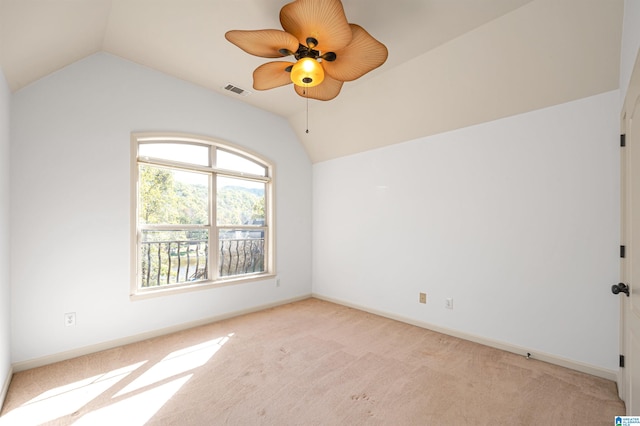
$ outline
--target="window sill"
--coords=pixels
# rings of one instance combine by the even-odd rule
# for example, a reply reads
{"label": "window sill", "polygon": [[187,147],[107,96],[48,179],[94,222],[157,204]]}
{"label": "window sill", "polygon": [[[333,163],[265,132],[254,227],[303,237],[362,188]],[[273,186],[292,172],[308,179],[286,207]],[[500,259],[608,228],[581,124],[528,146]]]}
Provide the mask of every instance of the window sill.
{"label": "window sill", "polygon": [[256,275],[237,277],[227,278],[214,281],[204,281],[191,284],[183,284],[157,287],[153,287],[145,289],[139,289],[134,293],[129,295],[131,300],[142,300],[154,297],[165,296],[182,293],[216,288],[226,286],[274,279],[276,275],[272,273],[265,273]]}

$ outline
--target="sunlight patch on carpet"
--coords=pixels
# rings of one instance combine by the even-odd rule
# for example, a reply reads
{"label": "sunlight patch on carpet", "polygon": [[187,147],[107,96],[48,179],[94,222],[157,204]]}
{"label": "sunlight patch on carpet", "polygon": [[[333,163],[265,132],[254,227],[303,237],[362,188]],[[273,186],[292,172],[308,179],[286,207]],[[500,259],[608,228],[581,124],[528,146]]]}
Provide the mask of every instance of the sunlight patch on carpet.
{"label": "sunlight patch on carpet", "polygon": [[72,425],[79,426],[85,425],[89,426],[114,425],[120,424],[133,425],[143,425],[149,421],[157,412],[194,374],[190,374],[183,377],[155,387],[141,393],[132,396],[87,414]]}
{"label": "sunlight patch on carpet", "polygon": [[114,370],[49,390],[43,393],[2,417],[0,425],[31,425],[40,424],[74,413],[137,369],[148,361],[143,361],[132,365]]}
{"label": "sunlight patch on carpet", "polygon": [[213,356],[233,335],[233,333],[227,336],[215,339],[196,345],[173,352],[167,356],[129,384],[116,394],[115,393],[114,398],[118,397],[154,384],[169,378],[186,372],[201,366],[210,360]]}

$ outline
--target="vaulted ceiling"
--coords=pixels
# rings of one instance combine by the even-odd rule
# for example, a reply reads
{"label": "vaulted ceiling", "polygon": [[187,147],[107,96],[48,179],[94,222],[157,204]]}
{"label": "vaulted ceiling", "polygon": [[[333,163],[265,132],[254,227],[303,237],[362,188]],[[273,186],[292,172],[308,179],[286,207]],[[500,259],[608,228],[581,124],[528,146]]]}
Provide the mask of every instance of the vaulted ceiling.
{"label": "vaulted ceiling", "polygon": [[[309,105],[288,86],[266,91],[252,90],[252,71],[269,60],[251,56],[226,41],[223,34],[230,29],[280,29],[279,10],[289,0],[0,0],[0,64],[11,89],[15,91],[94,52],[104,51],[216,91],[285,117],[305,146],[313,163],[488,121],[618,89],[623,0],[396,0],[392,1],[342,0],[348,21],[359,24],[389,48],[389,58],[384,65],[356,81],[346,83],[340,95],[330,102],[310,101]],[[252,92],[243,97],[223,89],[229,83]]]}

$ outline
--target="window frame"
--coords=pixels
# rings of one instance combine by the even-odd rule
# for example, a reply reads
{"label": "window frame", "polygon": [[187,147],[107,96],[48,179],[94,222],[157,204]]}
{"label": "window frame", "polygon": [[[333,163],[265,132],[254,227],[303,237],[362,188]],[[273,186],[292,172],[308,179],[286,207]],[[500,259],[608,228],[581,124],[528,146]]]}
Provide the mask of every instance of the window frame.
{"label": "window frame", "polygon": [[[259,281],[275,277],[275,229],[274,164],[263,156],[242,147],[217,139],[205,136],[171,132],[131,132],[131,264],[130,297],[134,299],[212,288],[228,285]],[[204,225],[139,224],[139,167],[141,163],[176,170],[193,171],[207,173],[210,185],[208,206],[209,210],[209,223]],[[208,241],[209,251],[207,267],[210,275],[208,279],[185,283],[175,283],[149,287],[141,287],[141,252],[142,230],[147,229],[156,230],[176,230],[176,228],[208,229],[209,235]],[[265,217],[263,226],[247,225],[218,225],[216,216],[217,188],[216,184],[217,176],[260,182],[265,184]],[[264,271],[255,273],[236,275],[220,275],[218,261],[219,233],[220,229],[231,229],[264,230]],[[205,146],[209,148],[209,166],[205,166],[177,161],[139,155],[139,146],[145,143],[167,143]],[[265,168],[265,176],[261,176],[212,166],[216,160],[216,153],[218,149],[228,152],[258,164]],[[210,249],[216,247],[215,252]]]}

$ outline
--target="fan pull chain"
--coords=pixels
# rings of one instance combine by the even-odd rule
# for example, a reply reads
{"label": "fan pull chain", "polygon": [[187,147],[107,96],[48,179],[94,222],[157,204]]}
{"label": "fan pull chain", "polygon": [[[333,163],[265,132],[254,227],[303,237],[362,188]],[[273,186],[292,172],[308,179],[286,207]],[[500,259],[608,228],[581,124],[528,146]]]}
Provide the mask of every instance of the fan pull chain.
{"label": "fan pull chain", "polygon": [[306,132],[308,135],[309,131],[308,127],[309,117],[309,102],[308,91],[305,89],[304,93],[306,98]]}

